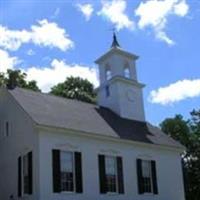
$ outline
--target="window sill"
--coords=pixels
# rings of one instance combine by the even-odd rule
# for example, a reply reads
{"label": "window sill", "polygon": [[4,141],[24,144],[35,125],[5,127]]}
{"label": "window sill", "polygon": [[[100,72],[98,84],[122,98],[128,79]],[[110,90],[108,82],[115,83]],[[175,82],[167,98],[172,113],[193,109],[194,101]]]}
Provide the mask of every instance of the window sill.
{"label": "window sill", "polygon": [[58,194],[65,195],[73,195],[78,194],[74,191],[62,191]]}
{"label": "window sill", "polygon": [[119,193],[115,192],[108,192],[103,195],[114,196],[121,195]]}
{"label": "window sill", "polygon": [[154,196],[156,194],[152,193],[144,193],[140,195],[149,196]]}

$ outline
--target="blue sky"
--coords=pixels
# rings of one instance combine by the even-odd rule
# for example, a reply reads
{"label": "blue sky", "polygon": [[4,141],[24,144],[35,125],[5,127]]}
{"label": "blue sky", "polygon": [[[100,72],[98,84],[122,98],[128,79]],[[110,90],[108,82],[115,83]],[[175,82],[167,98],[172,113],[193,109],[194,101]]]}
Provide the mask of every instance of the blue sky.
{"label": "blue sky", "polygon": [[112,33],[111,29],[115,27],[120,45],[124,49],[140,56],[137,62],[137,71],[139,81],[146,84],[144,91],[144,99],[146,116],[147,120],[154,124],[158,124],[167,117],[173,116],[177,113],[183,114],[188,119],[189,113],[193,108],[198,109],[200,104],[200,63],[199,59],[200,45],[200,0],[151,0],[147,1],[137,0],[131,0],[127,1],[123,0],[104,0],[100,1],[96,0],[76,0],[0,0],[0,72],[4,72],[9,68],[16,69],[20,69],[26,72],[29,80],[35,79],[42,90],[46,93],[55,83],[62,82],[68,76],[80,76],[88,79],[96,86],[98,85],[97,68],[93,61],[107,51],[110,47],[112,39]]}

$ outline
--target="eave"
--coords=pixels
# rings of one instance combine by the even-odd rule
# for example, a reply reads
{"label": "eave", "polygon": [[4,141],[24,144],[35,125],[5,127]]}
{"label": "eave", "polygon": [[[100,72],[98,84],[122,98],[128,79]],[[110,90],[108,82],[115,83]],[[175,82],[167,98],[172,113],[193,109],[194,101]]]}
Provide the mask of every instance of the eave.
{"label": "eave", "polygon": [[117,54],[122,55],[130,59],[136,60],[140,57],[136,55],[123,50],[121,48],[117,47],[114,47],[112,48],[107,52],[104,54],[94,62],[97,64],[99,64],[111,55],[113,54]]}

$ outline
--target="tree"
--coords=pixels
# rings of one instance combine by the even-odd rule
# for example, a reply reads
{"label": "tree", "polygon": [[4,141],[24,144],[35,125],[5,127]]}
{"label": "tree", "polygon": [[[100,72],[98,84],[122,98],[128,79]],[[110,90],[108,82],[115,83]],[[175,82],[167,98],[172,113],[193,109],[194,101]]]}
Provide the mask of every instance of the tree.
{"label": "tree", "polygon": [[55,95],[67,98],[74,99],[90,103],[94,103],[95,102],[96,94],[93,86],[88,80],[80,78],[81,77],[69,77],[62,83],[60,83],[53,87],[51,89],[50,93]]}
{"label": "tree", "polygon": [[189,186],[188,191],[188,195],[187,195],[189,200],[199,200],[200,198],[200,110],[193,110],[191,113],[191,118],[189,122],[190,129],[191,133],[190,138],[190,144],[188,149],[187,147],[188,159],[185,163],[187,171],[188,185]]}
{"label": "tree", "polygon": [[176,140],[178,140],[181,144],[186,145],[187,145],[189,137],[188,139],[188,136],[189,132],[188,121],[186,121],[184,120],[182,115],[175,115],[175,117],[173,118],[168,118],[163,121],[160,125],[161,128],[163,132],[167,134]]}
{"label": "tree", "polygon": [[0,87],[1,85],[5,85],[9,88],[19,87],[32,90],[35,91],[40,91],[40,90],[37,85],[37,82],[33,80],[34,81],[28,81],[26,80],[27,74],[22,72],[20,71],[22,70],[13,70],[9,69],[8,71],[7,69],[7,73],[0,73]]}
{"label": "tree", "polygon": [[188,200],[199,200],[200,198],[200,109],[199,111],[193,110],[191,113],[191,119],[187,120],[186,122],[181,115],[177,115],[173,118],[169,118],[164,120],[160,125],[162,130],[173,138],[177,140],[181,143],[186,147],[186,151],[183,153],[182,157],[183,163],[183,167],[185,178],[186,186],[185,184],[186,198]]}
{"label": "tree", "polygon": [[4,85],[5,81],[5,74],[4,73],[0,73],[0,86]]}

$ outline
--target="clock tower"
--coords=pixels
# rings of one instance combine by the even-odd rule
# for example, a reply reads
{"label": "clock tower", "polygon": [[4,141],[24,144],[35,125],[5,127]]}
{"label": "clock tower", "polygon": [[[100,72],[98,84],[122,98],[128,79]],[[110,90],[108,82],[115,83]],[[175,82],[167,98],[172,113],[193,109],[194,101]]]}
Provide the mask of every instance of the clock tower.
{"label": "clock tower", "polygon": [[145,121],[144,109],[143,100],[143,95],[142,91],[144,84],[138,82],[137,78],[136,69],[136,61],[138,58],[138,56],[123,50],[120,46],[117,40],[115,33],[113,35],[113,41],[111,47],[108,51],[94,62],[99,65],[99,71],[100,85],[98,89],[98,105],[104,107],[108,108],[110,109],[121,117],[128,119],[141,121]]}

